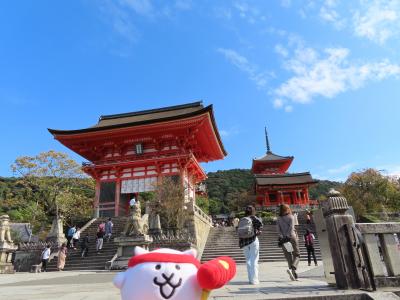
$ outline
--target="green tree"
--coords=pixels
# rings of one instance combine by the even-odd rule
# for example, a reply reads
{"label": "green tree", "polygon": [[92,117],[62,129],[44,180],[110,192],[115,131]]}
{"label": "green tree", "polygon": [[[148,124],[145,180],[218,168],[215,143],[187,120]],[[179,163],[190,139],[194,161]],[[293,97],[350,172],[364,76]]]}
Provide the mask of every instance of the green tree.
{"label": "green tree", "polygon": [[223,202],[218,199],[213,198],[209,198],[208,200],[209,206],[209,214],[212,215],[216,215],[221,213],[224,212],[223,207]]}
{"label": "green tree", "polygon": [[41,153],[35,156],[28,156],[18,157],[12,166],[13,173],[20,176],[18,182],[23,186],[30,197],[31,201],[35,203],[33,210],[41,208],[47,216],[62,216],[69,220],[80,217],[89,217],[91,210],[92,200],[94,193],[94,181],[86,177],[77,163],[66,154],[51,150],[51,151]]}
{"label": "green tree", "polygon": [[182,184],[180,184],[180,180],[176,180],[171,177],[166,176],[156,185],[154,201],[157,201],[157,205],[160,216],[160,219],[162,227],[168,229],[172,230],[177,231],[181,230],[184,226],[187,218],[187,210],[185,204],[184,192]]}
{"label": "green tree", "polygon": [[247,205],[251,204],[251,198],[246,190],[237,190],[237,191],[231,192],[227,194],[226,201],[230,212],[238,212],[243,210]]}
{"label": "green tree", "polygon": [[207,214],[209,214],[209,199],[206,197],[200,195],[196,195],[196,205],[201,208],[200,209]]}
{"label": "green tree", "polygon": [[392,211],[399,209],[400,195],[399,185],[397,181],[387,176],[382,175],[379,171],[371,168],[358,172],[353,172],[346,181],[343,187],[343,194],[353,207],[357,215],[363,215],[369,213],[387,211]]}

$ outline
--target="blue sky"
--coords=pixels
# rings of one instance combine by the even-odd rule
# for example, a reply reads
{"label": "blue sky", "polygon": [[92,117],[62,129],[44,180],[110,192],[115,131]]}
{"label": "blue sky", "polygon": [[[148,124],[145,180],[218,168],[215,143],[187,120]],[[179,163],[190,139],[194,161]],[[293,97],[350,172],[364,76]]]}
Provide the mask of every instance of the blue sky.
{"label": "blue sky", "polygon": [[350,173],[368,167],[378,168],[388,174],[400,174],[399,139],[400,89],[400,0],[345,0],[197,1],[182,0],[170,1],[141,0],[75,1],[15,1],[0,2],[0,95],[1,121],[0,176],[11,176],[10,165],[17,156],[34,154],[52,149],[69,153],[79,162],[83,160],[54,140],[45,128],[78,129],[94,125],[100,115],[126,112],[185,103],[202,99],[206,105],[213,104],[217,121],[228,155],[226,159],[202,165],[209,171],[236,168],[250,168],[252,158],[265,154],[264,126],[268,127],[272,151],[278,154],[295,156],[290,172],[311,171],[314,177],[322,179],[344,180]]}

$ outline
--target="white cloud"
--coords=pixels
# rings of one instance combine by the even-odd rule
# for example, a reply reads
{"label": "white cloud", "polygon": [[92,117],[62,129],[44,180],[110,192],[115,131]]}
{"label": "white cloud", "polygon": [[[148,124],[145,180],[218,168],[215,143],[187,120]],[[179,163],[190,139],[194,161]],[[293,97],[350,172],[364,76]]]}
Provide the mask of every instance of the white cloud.
{"label": "white cloud", "polygon": [[281,99],[274,99],[273,104],[274,108],[282,108],[284,104],[284,101]]}
{"label": "white cloud", "polygon": [[361,8],[354,13],[353,17],[354,27],[354,31],[357,36],[364,37],[379,44],[384,44],[387,40],[395,35],[398,35],[400,30],[400,0],[381,0],[365,1],[365,0],[361,2]]}
{"label": "white cloud", "polygon": [[275,49],[275,52],[284,57],[287,57],[288,55],[288,51],[285,47],[280,44],[277,44],[274,49]]}
{"label": "white cloud", "polygon": [[380,171],[385,175],[393,177],[400,178],[400,165],[384,165],[376,168],[376,169]]}
{"label": "white cloud", "polygon": [[291,0],[281,0],[281,5],[286,8],[290,7],[291,5]]}
{"label": "white cloud", "polygon": [[191,9],[193,4],[191,0],[176,0],[173,2],[163,5],[153,5],[153,0],[104,0],[99,2],[100,4],[96,7],[100,10],[103,21],[111,26],[114,33],[125,41],[124,47],[127,48],[135,42],[136,42],[140,34],[137,28],[136,23],[138,16],[151,20],[172,18],[179,13],[182,13]]}
{"label": "white cloud", "polygon": [[153,13],[153,7],[150,0],[119,0],[119,3],[124,6],[132,10],[136,13],[140,15],[147,16],[151,16]]}
{"label": "white cloud", "polygon": [[219,130],[219,132],[222,137],[226,137],[229,136],[229,132],[227,130],[221,129],[223,130]]}
{"label": "white cloud", "polygon": [[138,32],[133,22],[128,10],[123,9],[121,6],[111,1],[104,1],[99,7],[100,10],[105,18],[105,22],[109,23],[112,27],[113,31],[126,41],[132,43],[136,41],[138,37]]}
{"label": "white cloud", "polygon": [[361,88],[367,81],[379,81],[391,77],[396,77],[400,75],[400,65],[391,63],[387,60],[371,63],[357,63],[349,61],[348,58],[350,51],[345,48],[326,48],[322,54],[311,48],[306,48],[301,46],[294,50],[293,56],[284,62],[285,68],[293,75],[273,91],[277,98],[292,101],[298,103],[307,103],[311,102],[313,98],[319,97],[332,98],[341,93],[351,90],[355,90]]}
{"label": "white cloud", "polygon": [[331,174],[336,174],[347,173],[352,169],[354,168],[355,164],[353,163],[350,163],[346,164],[336,168],[328,169],[328,173]]}
{"label": "white cloud", "polygon": [[235,1],[233,4],[234,9],[236,9],[236,10],[239,15],[239,17],[251,24],[254,24],[259,21],[265,21],[266,17],[265,16],[261,14],[260,10],[255,6],[251,6],[248,2],[244,1]]}
{"label": "white cloud", "polygon": [[231,127],[233,128],[219,130],[220,135],[225,138],[228,138],[234,135],[236,135],[241,132],[235,127]]}
{"label": "white cloud", "polygon": [[175,3],[175,7],[180,10],[190,10],[192,8],[193,4],[191,0],[176,0]]}
{"label": "white cloud", "polygon": [[332,1],[325,1],[325,3],[320,9],[319,13],[319,17],[323,20],[329,23],[333,24],[334,27],[339,30],[344,28],[345,26],[345,20],[341,18],[341,17],[335,8],[336,4],[336,2]]}
{"label": "white cloud", "polygon": [[217,51],[223,54],[228,61],[234,65],[242,71],[248,75],[249,79],[253,81],[259,88],[263,88],[267,85],[268,80],[272,75],[268,72],[259,72],[257,67],[249,62],[247,58],[241,55],[234,50],[230,49],[219,48]]}
{"label": "white cloud", "polygon": [[293,106],[291,105],[286,105],[284,109],[286,113],[287,111],[288,113],[293,111]]}

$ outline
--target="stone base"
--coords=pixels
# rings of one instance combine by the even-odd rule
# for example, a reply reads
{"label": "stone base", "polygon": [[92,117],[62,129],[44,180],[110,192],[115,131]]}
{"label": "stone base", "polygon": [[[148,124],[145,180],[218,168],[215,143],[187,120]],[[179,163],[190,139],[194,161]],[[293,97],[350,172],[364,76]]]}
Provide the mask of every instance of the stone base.
{"label": "stone base", "polygon": [[127,269],[129,260],[134,254],[134,250],[137,245],[143,248],[148,249],[149,245],[154,241],[149,235],[143,235],[141,236],[129,236],[123,237],[125,236],[118,237],[113,240],[118,244],[117,258],[113,261],[108,262],[106,266],[107,269],[120,270]]}
{"label": "stone base", "polygon": [[4,241],[0,241],[0,252],[4,251],[11,252],[9,251],[14,251],[19,247],[16,245],[12,242]]}
{"label": "stone base", "polygon": [[14,266],[10,263],[0,263],[0,274],[13,274],[15,273]]}
{"label": "stone base", "polygon": [[11,274],[15,273],[14,267],[12,263],[11,264],[13,254],[16,250],[19,247],[11,242],[3,241],[1,242],[0,243],[0,274]]}

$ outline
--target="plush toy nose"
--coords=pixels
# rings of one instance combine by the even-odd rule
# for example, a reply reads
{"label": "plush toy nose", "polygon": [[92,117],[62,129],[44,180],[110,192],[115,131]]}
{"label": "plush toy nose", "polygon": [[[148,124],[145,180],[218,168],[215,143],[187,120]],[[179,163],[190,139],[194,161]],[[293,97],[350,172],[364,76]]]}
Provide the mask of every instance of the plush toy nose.
{"label": "plush toy nose", "polygon": [[221,287],[228,282],[235,276],[236,272],[236,265],[234,260],[229,257],[219,257],[207,262],[200,267],[197,274],[197,278],[200,286],[204,289],[209,290],[216,289]]}

